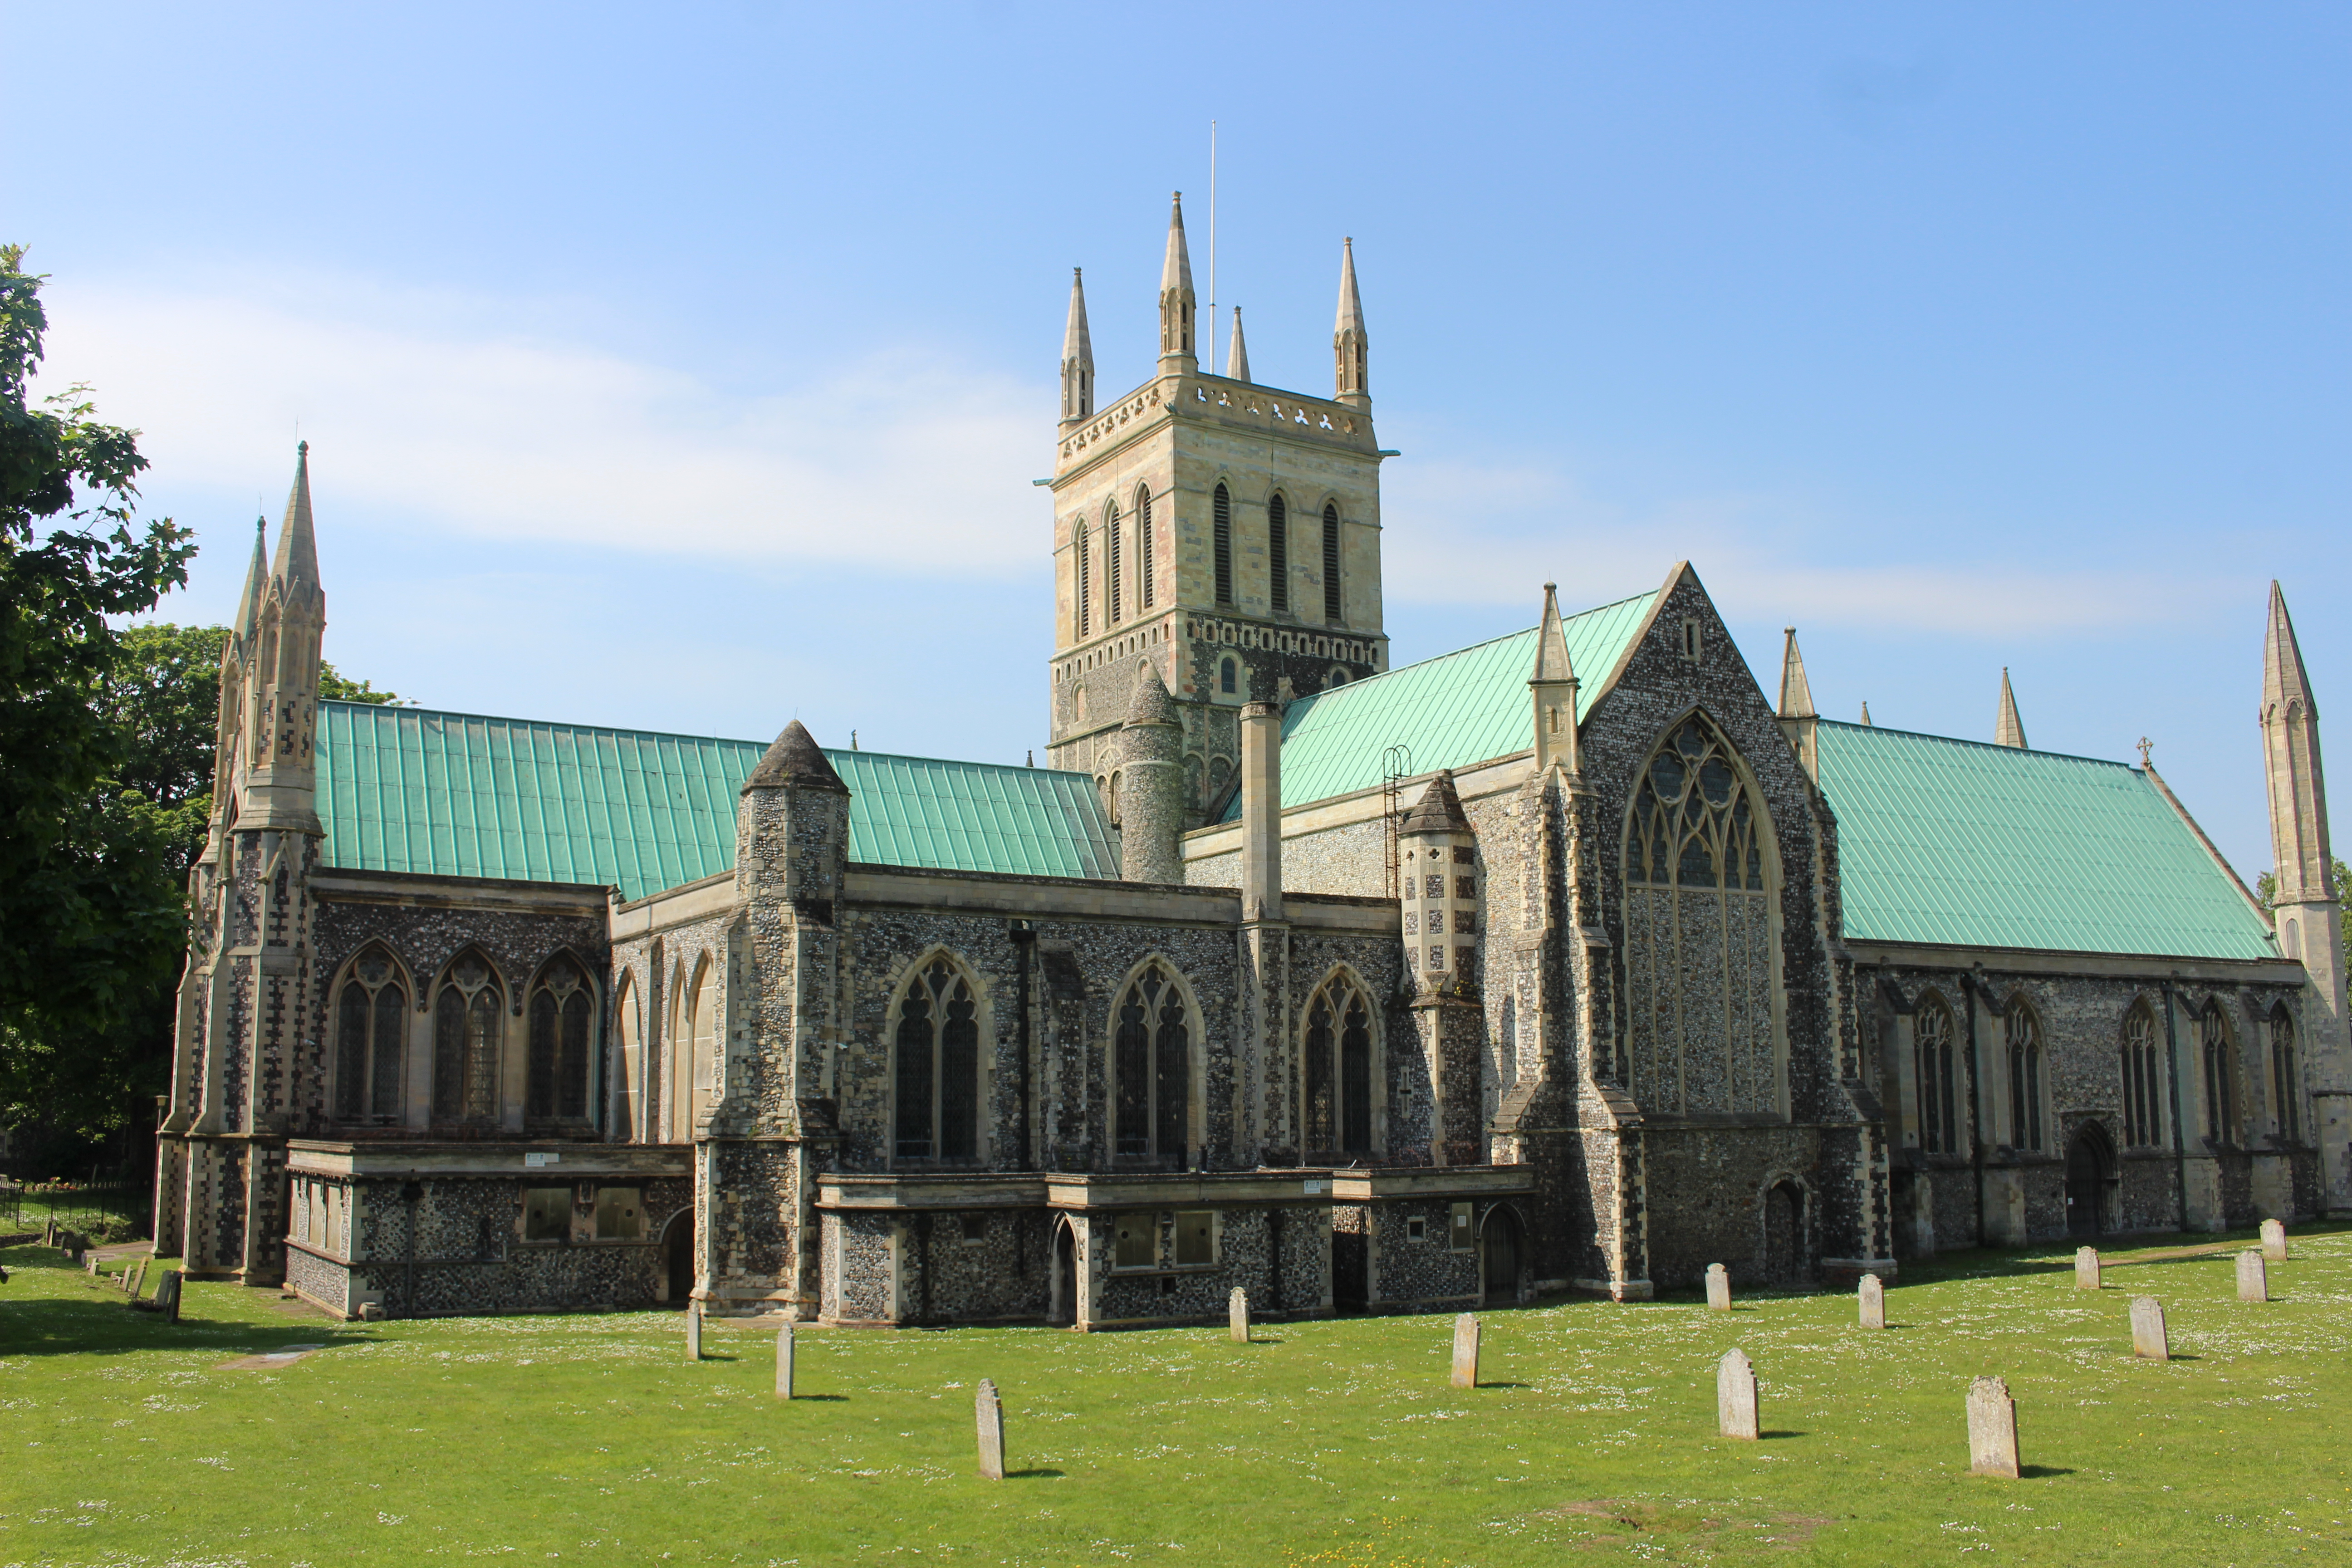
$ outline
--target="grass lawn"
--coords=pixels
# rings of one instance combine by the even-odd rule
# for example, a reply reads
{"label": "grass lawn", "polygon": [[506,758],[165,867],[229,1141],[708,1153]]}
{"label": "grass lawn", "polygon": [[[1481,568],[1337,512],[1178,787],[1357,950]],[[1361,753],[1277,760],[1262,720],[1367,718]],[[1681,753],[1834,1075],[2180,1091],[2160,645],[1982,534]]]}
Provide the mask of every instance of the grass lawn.
{"label": "grass lawn", "polygon": [[[1220,1328],[1085,1336],[1047,1329],[801,1332],[798,1401],[772,1399],[772,1335],[712,1323],[701,1364],[686,1363],[676,1314],[528,1317],[338,1325],[268,1292],[194,1284],[180,1327],[166,1328],[37,1248],[12,1249],[0,1295],[0,1564],[392,1564],[497,1555],[608,1563],[877,1563],[1433,1565],[1584,1562],[1899,1563],[1991,1561],[2085,1564],[2352,1563],[2352,1231],[2301,1231],[2264,1306],[2235,1300],[2230,1253],[2126,1252],[2096,1295],[2073,1288],[2070,1255],[1963,1254],[1904,1273],[1882,1334],[1860,1331],[1849,1295],[1746,1298],[1727,1316],[1688,1300],[1628,1306],[1582,1300],[1487,1314],[1481,1388],[1449,1388],[1450,1319],[1412,1317],[1262,1326],[1265,1343],[1234,1345]],[[1964,1391],[1979,1373],[2004,1373],[2018,1399],[2024,1480],[1968,1477]],[[1742,1445],[1715,1436],[1715,1360],[1737,1345],[1757,1364],[1766,1439]],[[1004,1392],[1010,1479],[974,1475],[972,1389],[983,1375]],[[2166,1303],[2176,1362],[2140,1363],[2129,1356],[2128,1300],[2142,1292]],[[289,1364],[231,1369],[231,1361],[297,1342],[326,1347]]]}

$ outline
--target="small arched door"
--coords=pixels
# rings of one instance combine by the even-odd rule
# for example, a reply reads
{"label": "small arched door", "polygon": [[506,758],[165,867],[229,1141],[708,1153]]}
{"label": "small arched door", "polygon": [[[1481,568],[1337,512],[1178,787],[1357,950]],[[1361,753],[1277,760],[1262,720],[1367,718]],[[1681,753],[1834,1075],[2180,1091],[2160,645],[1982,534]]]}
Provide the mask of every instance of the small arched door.
{"label": "small arched door", "polygon": [[1804,1194],[1790,1182],[1779,1182],[1766,1192],[1764,1205],[1764,1274],[1769,1282],[1784,1285],[1800,1283],[1805,1279]]}
{"label": "small arched door", "polygon": [[1520,1300],[1521,1232],[1516,1215],[1509,1208],[1498,1205],[1488,1212],[1481,1234],[1481,1256],[1484,1305],[1514,1305]]}
{"label": "small arched door", "polygon": [[670,1220],[663,1234],[662,1246],[665,1266],[665,1301],[683,1308],[688,1304],[695,1285],[692,1252],[694,1223],[691,1208],[681,1211]]}
{"label": "small arched door", "polygon": [[1069,1221],[1064,1218],[1055,1226],[1052,1256],[1048,1321],[1055,1326],[1067,1326],[1075,1323],[1077,1273],[1074,1229]]}
{"label": "small arched door", "polygon": [[2064,1186],[2069,1235],[2094,1239],[2105,1233],[2107,1192],[2114,1180],[2115,1163],[2112,1150],[2101,1129],[2095,1123],[2084,1126],[2068,1146]]}

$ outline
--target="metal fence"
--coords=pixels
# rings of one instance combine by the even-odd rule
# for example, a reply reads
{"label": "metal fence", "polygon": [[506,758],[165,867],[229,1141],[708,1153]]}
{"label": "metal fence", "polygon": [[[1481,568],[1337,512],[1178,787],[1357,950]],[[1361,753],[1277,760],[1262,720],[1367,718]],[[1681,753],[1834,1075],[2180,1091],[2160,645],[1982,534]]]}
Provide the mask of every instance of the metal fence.
{"label": "metal fence", "polygon": [[135,1234],[145,1234],[152,1213],[152,1180],[146,1173],[135,1172],[95,1173],[89,1179],[32,1187],[0,1176],[0,1228],[14,1232],[41,1229],[52,1221],[74,1230],[89,1231],[120,1226]]}

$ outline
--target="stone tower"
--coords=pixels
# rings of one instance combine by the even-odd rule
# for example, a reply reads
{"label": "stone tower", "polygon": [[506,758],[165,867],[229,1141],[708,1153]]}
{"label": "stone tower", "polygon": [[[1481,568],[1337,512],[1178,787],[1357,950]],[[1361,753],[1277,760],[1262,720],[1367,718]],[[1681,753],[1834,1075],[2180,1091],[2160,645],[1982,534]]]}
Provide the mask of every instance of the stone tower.
{"label": "stone tower", "polygon": [[1093,773],[1108,800],[1129,797],[1121,769],[1126,723],[1145,664],[1166,687],[1181,730],[1182,828],[1201,826],[1235,787],[1241,708],[1252,701],[1277,703],[1386,668],[1381,574],[1378,448],[1365,391],[1364,329],[1350,247],[1343,255],[1337,378],[1330,399],[1284,392],[1200,370],[1195,300],[1180,198],[1171,212],[1159,302],[1159,353],[1153,376],[1129,393],[1092,406],[1092,349],[1084,300],[1074,283],[1063,361],[1063,397],[1053,489],[1057,594],[1048,757],[1053,766]]}
{"label": "stone tower", "polygon": [[2331,880],[2334,859],[2328,829],[2316,709],[2294,632],[2279,584],[2273,581],[2269,602],[2261,715],[2275,870],[2273,916],[2282,954],[2303,963],[2311,985],[2303,1014],[2305,1037],[2300,1068],[2313,1100],[2323,1168],[2323,1204],[2331,1215],[2352,1211],[2352,1047],[2348,1047],[2341,909]]}

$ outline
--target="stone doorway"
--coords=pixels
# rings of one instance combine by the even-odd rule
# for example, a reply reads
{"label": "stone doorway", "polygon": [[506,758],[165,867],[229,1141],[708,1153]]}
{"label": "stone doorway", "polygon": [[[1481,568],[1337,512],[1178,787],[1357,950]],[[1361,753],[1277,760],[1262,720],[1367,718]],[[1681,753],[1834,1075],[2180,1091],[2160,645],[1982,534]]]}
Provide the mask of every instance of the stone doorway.
{"label": "stone doorway", "polygon": [[1369,1251],[1367,1236],[1360,1232],[1343,1232],[1335,1229],[1332,1235],[1332,1273],[1334,1305],[1337,1310],[1352,1312],[1364,1310],[1369,1300]]}
{"label": "stone doorway", "polygon": [[690,1298],[695,1283],[692,1252],[694,1224],[693,1213],[689,1207],[672,1217],[663,1234],[662,1246],[665,1271],[664,1301],[684,1308]]}
{"label": "stone doorway", "polygon": [[1498,1205],[1489,1210],[1481,1231],[1481,1257],[1484,1304],[1490,1306],[1517,1304],[1520,1299],[1521,1251],[1521,1229],[1516,1215],[1507,1207]]}
{"label": "stone doorway", "polygon": [[1056,1326],[1070,1326],[1076,1323],[1076,1295],[1077,1281],[1076,1250],[1074,1228],[1067,1219],[1063,1219],[1055,1226],[1052,1251],[1048,1322]]}
{"label": "stone doorway", "polygon": [[2107,1228],[2106,1210],[2109,1189],[2116,1182],[2116,1163],[2113,1151],[2102,1128],[2091,1122],[2081,1129],[2068,1146],[2064,1186],[2068,1231],[2071,1237],[2088,1239],[2102,1237]]}
{"label": "stone doorway", "polygon": [[1764,1195],[1763,1272],[1767,1282],[1782,1285],[1801,1283],[1807,1278],[1806,1260],[1804,1194],[1793,1183],[1784,1181],[1773,1184]]}

